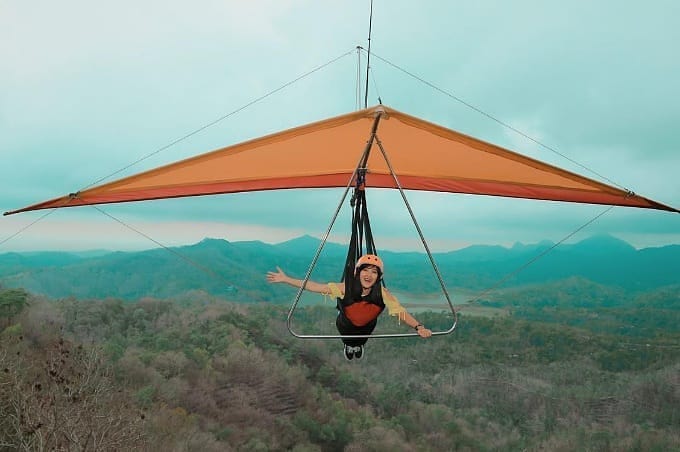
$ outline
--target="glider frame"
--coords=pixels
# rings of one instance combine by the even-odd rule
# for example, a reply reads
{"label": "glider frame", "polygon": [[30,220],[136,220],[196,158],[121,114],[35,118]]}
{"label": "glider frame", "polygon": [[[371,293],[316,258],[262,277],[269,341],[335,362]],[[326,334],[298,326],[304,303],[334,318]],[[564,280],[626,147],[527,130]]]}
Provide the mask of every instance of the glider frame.
{"label": "glider frame", "polygon": [[292,317],[313,270],[325,245],[341,209],[346,199],[350,189],[360,170],[365,170],[364,166],[373,143],[377,144],[389,169],[393,179],[399,191],[415,227],[445,296],[449,308],[453,317],[453,323],[449,328],[443,331],[432,331],[433,336],[451,334],[455,329],[458,322],[457,314],[436,264],[419,225],[383,146],[377,135],[377,128],[383,112],[377,112],[370,137],[359,161],[346,187],[329,225],[313,258],[289,311],[287,318],[287,328],[292,335],[301,339],[342,339],[375,338],[419,337],[418,332],[408,333],[388,333],[361,335],[341,335],[301,334],[292,329]]}

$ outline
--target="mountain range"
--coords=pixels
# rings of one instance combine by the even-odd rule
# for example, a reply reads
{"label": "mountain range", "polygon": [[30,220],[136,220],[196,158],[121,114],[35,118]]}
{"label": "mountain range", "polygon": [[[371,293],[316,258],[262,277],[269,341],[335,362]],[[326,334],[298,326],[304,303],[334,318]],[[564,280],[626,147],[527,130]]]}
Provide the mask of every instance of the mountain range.
{"label": "mountain range", "polygon": [[[18,287],[52,298],[74,297],[80,299],[112,297],[133,300],[145,297],[170,298],[195,291],[243,302],[279,301],[290,302],[291,287],[266,284],[265,272],[280,267],[293,277],[303,278],[320,245],[320,240],[307,235],[278,244],[268,244],[257,241],[232,242],[221,239],[205,239],[195,244],[173,248],[130,252],[41,252],[0,254],[0,287]],[[555,244],[547,241],[528,245],[518,243],[511,247],[476,245],[454,251],[432,254],[445,286],[461,291],[480,291],[502,282],[503,288],[551,283],[576,277],[601,285],[614,287],[629,292],[642,292],[668,286],[680,285],[680,244],[654,248],[636,249],[626,242],[608,235],[594,236],[574,244]],[[379,251],[386,264],[386,284],[395,291],[419,294],[434,294],[441,291],[441,285],[427,254],[415,252]],[[345,245],[327,242],[324,247],[309,278],[318,281],[336,281],[340,279],[347,250]]]}

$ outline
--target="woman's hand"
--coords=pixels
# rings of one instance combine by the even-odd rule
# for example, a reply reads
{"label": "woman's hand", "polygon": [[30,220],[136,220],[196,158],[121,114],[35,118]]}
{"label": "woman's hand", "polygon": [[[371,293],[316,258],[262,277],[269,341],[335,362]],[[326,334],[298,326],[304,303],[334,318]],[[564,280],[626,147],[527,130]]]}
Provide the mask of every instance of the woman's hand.
{"label": "woman's hand", "polygon": [[422,326],[423,327],[419,327],[417,330],[418,335],[423,338],[428,338],[432,336],[432,331],[429,329]]}
{"label": "woman's hand", "polygon": [[270,283],[278,283],[285,282],[289,279],[287,275],[278,267],[276,267],[278,271],[274,272],[268,272],[267,275],[267,281]]}

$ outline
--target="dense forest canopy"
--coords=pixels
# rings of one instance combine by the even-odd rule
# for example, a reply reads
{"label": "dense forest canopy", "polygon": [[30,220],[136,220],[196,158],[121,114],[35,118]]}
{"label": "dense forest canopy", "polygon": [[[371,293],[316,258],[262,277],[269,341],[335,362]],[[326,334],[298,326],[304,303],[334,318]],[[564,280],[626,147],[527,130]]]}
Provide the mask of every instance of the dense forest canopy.
{"label": "dense forest canopy", "polygon": [[[588,298],[590,290],[574,293],[576,283],[566,301],[541,298],[539,288],[505,295],[502,302],[487,300],[460,310],[460,325],[452,335],[428,339],[370,340],[361,363],[344,361],[337,341],[303,341],[293,338],[285,328],[286,307],[268,303],[239,304],[199,291],[169,299],[46,299],[19,289],[0,289],[0,371],[0,448],[11,450],[295,450],[299,451],[382,450],[671,450],[680,448],[680,340],[677,291],[656,291],[622,307],[596,306]],[[295,321],[306,332],[332,321],[333,306],[305,306]],[[448,315],[432,311],[419,313],[419,318],[434,328],[448,326]],[[399,328],[385,317],[379,328]]]}
{"label": "dense forest canopy", "polygon": [[[293,338],[285,325],[292,289],[264,283],[264,273],[279,265],[301,278],[319,241],[304,237],[277,245],[209,239],[174,251],[193,261],[211,263],[204,269],[195,268],[163,249],[129,253],[9,253],[0,256],[0,450],[184,450],[189,451],[264,450],[328,451],[401,450],[634,450],[647,451],[680,449],[680,313],[679,246],[639,250],[610,237],[592,238],[551,253],[551,257],[490,291],[498,279],[553,244],[517,245],[511,248],[477,246],[435,256],[458,311],[459,324],[453,334],[429,339],[370,339],[361,362],[345,362],[340,341],[312,341]],[[434,274],[427,274],[424,254],[382,252],[388,266],[387,285],[421,321],[437,332],[452,325]],[[303,334],[334,334],[335,302],[312,293],[304,297],[292,320],[296,331]],[[316,280],[338,280],[347,248],[330,243],[313,272]],[[395,319],[383,316],[375,332],[406,332]]]}

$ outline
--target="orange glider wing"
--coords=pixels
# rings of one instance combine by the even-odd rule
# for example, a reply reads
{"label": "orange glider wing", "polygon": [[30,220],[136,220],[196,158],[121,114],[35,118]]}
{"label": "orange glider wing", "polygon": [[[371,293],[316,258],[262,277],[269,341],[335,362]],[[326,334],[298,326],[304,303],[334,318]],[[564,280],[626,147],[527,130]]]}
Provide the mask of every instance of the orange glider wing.
{"label": "orange glider wing", "polygon": [[[347,187],[375,127],[375,136],[367,164],[367,187],[397,188],[390,166],[403,189],[422,190],[648,208],[679,212],[673,208],[620,189],[576,174],[460,133],[380,105],[240,143],[54,199],[9,212],[4,215],[33,210],[99,204],[252,191],[302,188]],[[378,146],[378,142],[386,152],[387,162]]]}

